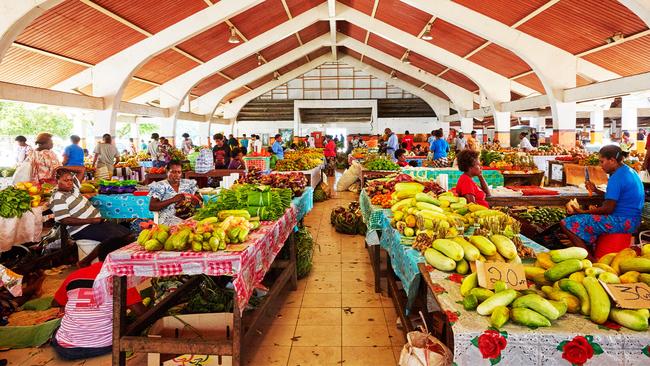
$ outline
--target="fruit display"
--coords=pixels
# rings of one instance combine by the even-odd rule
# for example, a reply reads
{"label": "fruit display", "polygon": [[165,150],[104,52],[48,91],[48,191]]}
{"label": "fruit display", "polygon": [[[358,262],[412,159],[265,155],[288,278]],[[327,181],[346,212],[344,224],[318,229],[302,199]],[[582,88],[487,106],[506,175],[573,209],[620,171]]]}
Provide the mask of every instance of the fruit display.
{"label": "fruit display", "polygon": [[393,196],[389,193],[385,193],[387,194],[383,194],[375,195],[375,196],[371,198],[371,203],[374,205],[380,206],[383,208],[390,208],[392,205]]}
{"label": "fruit display", "polygon": [[7,218],[22,217],[22,215],[32,207],[32,199],[28,191],[11,186],[0,191],[0,217]]}
{"label": "fruit display", "polygon": [[246,155],[249,157],[269,157],[272,155],[266,150],[262,149],[262,151],[260,152],[251,152]]}
{"label": "fruit display", "polygon": [[136,186],[138,182],[134,180],[125,180],[121,181],[113,180],[100,180],[99,185],[99,193],[109,195],[115,194],[119,194],[132,193],[136,191]]}
{"label": "fruit display", "polygon": [[299,171],[310,170],[324,164],[324,156],[321,149],[303,149],[301,150],[285,152],[284,159],[277,161],[275,168],[276,171]]}
{"label": "fruit display", "polygon": [[124,168],[128,167],[131,168],[135,168],[140,166],[139,160],[137,159],[136,155],[126,154],[124,154],[120,156],[120,161],[116,164],[115,165],[116,168]]}
{"label": "fruit display", "polygon": [[223,189],[219,191],[218,199],[207,203],[200,209],[196,213],[194,218],[198,220],[216,216],[220,211],[227,210],[247,210],[252,217],[258,217],[262,220],[276,220],[284,214],[286,209],[290,207],[292,198],[292,190],[284,188],[273,188],[263,185],[237,184],[229,189]]}
{"label": "fruit display", "polygon": [[558,222],[566,217],[566,212],[563,208],[542,207],[538,208],[530,209],[525,212],[518,214],[518,217],[526,220],[533,224],[544,226],[549,226],[554,224]]}
{"label": "fruit display", "polygon": [[150,174],[164,174],[166,173],[166,169],[163,167],[152,167],[145,170]]}
{"label": "fruit display", "polygon": [[328,194],[323,188],[323,182],[322,182],[318,184],[314,190],[313,197],[314,202],[321,202],[326,200],[329,198]]}
{"label": "fruit display", "polygon": [[245,176],[236,181],[241,184],[257,184],[266,185],[275,188],[286,188],[291,190],[294,197],[298,197],[302,195],[307,185],[307,179],[304,174],[297,172],[287,173],[289,174],[279,173],[264,174],[259,170],[251,167]]}
{"label": "fruit display", "polygon": [[526,153],[513,152],[509,153],[490,151],[485,150],[480,153],[482,154],[481,161],[484,165],[506,172],[536,172],[538,170],[532,156]]}
{"label": "fruit display", "polygon": [[364,169],[372,171],[390,171],[395,170],[395,171],[400,169],[399,165],[392,161],[389,157],[385,156],[381,156],[376,154],[368,154],[363,165]]}
{"label": "fruit display", "polygon": [[191,250],[196,252],[225,250],[228,244],[245,243],[250,231],[260,227],[259,218],[251,218],[246,210],[221,211],[217,217],[210,217],[200,221],[186,220],[181,224],[171,227],[164,225],[152,225],[140,232],[137,241],[146,251],[182,251]]}
{"label": "fruit display", "polygon": [[584,166],[597,166],[600,164],[599,155],[598,153],[593,153],[586,156],[581,156],[578,160],[578,164]]}
{"label": "fruit display", "polygon": [[347,234],[354,235],[356,234],[365,235],[367,228],[362,216],[358,202],[354,201],[349,204],[347,208],[340,206],[333,209],[330,215],[330,222],[335,228],[337,232]]}
{"label": "fruit display", "polygon": [[[48,200],[52,193],[54,188],[52,184],[47,183],[39,184],[35,182],[22,182],[15,184],[14,188],[19,191],[25,191],[29,198],[29,207],[37,207]],[[17,197],[21,197],[22,195],[16,193],[4,192],[6,194]],[[0,198],[3,204],[8,205],[7,200]],[[22,202],[18,203],[18,207],[20,207]],[[1,213],[0,216],[5,217]],[[8,216],[11,217],[17,217],[15,216]]]}
{"label": "fruit display", "polygon": [[351,153],[351,156],[356,159],[365,159],[368,153],[369,152],[367,148],[354,148]]}
{"label": "fruit display", "polygon": [[397,183],[408,182],[416,182],[425,187],[424,188],[423,193],[427,193],[431,192],[434,194],[439,194],[444,192],[444,190],[436,181],[417,181],[411,176],[407,174],[397,174],[381,178],[370,180],[364,189],[370,198],[380,194],[390,194],[394,192],[394,188]]}
{"label": "fruit display", "polygon": [[79,191],[80,189],[80,193],[85,194],[90,194],[97,193],[98,191],[98,186],[92,181],[84,181],[80,186]]}

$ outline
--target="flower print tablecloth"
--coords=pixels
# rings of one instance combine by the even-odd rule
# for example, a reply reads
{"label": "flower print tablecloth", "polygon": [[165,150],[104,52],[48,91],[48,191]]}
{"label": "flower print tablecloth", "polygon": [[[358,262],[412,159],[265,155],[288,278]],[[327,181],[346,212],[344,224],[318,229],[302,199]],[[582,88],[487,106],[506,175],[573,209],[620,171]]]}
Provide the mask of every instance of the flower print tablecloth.
{"label": "flower print tablecloth", "polygon": [[489,317],[484,317],[473,311],[465,311],[462,305],[456,302],[461,301],[460,288],[461,275],[445,273],[426,266],[422,273],[429,276],[431,280],[428,303],[430,308],[440,308],[446,314],[453,333],[454,363],[458,365],[566,365],[583,363],[587,365],[650,365],[650,332],[636,332],[608,322],[603,326],[599,326],[581,315],[567,314],[554,322],[552,327],[532,329],[509,322],[499,332],[489,328]]}
{"label": "flower print tablecloth", "polygon": [[390,209],[384,209],[379,206],[373,205],[369,196],[364,189],[361,191],[359,200],[360,208],[364,222],[367,225],[366,240],[367,245],[380,245],[378,233],[384,228],[385,218],[390,216]]}
{"label": "flower print tablecloth", "polygon": [[228,275],[233,277],[233,283],[235,291],[235,298],[239,307],[243,311],[256,285],[260,283],[297,223],[296,218],[296,208],[292,205],[279,220],[270,222],[263,222],[259,229],[252,232],[247,239],[248,246],[245,250],[238,252],[194,252],[190,251],[180,252],[163,251],[149,252],[145,250],[138,244],[134,243],[110,253],[104,262],[101,270],[94,283],[94,292],[99,303],[104,302],[110,295],[111,276],[127,276],[127,287],[133,287],[148,277],[162,277],[186,274],[191,275],[205,274],[212,276]]}

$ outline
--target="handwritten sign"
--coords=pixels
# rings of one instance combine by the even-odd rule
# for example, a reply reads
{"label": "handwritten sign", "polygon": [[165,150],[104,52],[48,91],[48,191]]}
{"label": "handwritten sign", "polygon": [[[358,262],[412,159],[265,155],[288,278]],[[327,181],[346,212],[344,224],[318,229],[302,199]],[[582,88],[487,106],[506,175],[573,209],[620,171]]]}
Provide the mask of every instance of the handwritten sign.
{"label": "handwritten sign", "polygon": [[522,264],[499,262],[486,262],[476,261],[476,270],[479,286],[489,289],[494,289],[494,282],[501,281],[505,282],[509,289],[523,290],[528,288],[524,267]]}
{"label": "handwritten sign", "polygon": [[644,283],[611,284],[608,284],[600,281],[601,284],[619,308],[632,309],[641,309],[650,308],[650,286]]}

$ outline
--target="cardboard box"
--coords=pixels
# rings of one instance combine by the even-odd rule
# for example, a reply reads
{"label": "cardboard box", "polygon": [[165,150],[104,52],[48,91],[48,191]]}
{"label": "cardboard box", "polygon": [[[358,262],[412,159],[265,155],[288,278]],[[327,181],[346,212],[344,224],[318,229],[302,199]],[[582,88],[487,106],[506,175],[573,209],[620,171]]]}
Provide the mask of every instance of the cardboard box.
{"label": "cardboard box", "polygon": [[[225,340],[231,338],[231,333],[233,329],[233,313],[206,313],[204,314],[192,314],[164,317],[155,322],[150,329],[148,336],[151,337],[177,338],[188,339],[201,338],[205,340]],[[167,366],[186,365],[190,364],[197,366],[230,366],[232,363],[232,356],[200,355],[180,355],[164,362],[163,365]],[[148,353],[148,366],[159,366],[161,361],[161,353]]]}

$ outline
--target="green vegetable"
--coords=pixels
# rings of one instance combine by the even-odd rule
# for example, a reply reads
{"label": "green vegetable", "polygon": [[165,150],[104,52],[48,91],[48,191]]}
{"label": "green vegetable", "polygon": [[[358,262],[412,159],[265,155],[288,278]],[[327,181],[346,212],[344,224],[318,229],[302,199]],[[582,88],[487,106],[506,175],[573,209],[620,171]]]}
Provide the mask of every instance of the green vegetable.
{"label": "green vegetable", "polygon": [[465,310],[475,310],[478,305],[478,300],[476,296],[472,294],[467,295],[463,300],[463,305]]}
{"label": "green vegetable", "polygon": [[519,324],[527,326],[532,328],[543,327],[547,327],[551,326],[551,322],[547,318],[540,314],[534,311],[527,308],[513,308],[511,312],[511,319],[515,322]]}
{"label": "green vegetable", "polygon": [[491,315],[495,308],[499,306],[507,306],[514,301],[518,294],[515,290],[511,289],[507,289],[491,296],[481,303],[477,308],[477,312],[481,315],[485,316],[487,315]]}
{"label": "green vegetable", "polygon": [[0,217],[7,218],[22,217],[23,214],[31,208],[31,199],[28,192],[23,190],[19,190],[12,186],[0,191]]}

